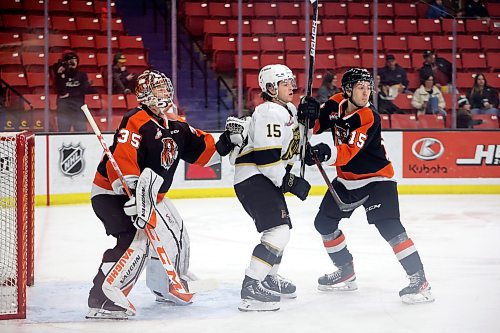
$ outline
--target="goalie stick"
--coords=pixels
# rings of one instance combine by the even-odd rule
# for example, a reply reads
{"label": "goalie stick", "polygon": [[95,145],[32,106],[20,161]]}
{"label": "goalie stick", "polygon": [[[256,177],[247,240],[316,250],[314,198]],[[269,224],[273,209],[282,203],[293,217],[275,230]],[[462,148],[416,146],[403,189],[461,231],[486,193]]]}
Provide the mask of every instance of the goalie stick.
{"label": "goalie stick", "polygon": [[[158,236],[155,231],[155,226],[148,223],[144,229],[143,229],[155,250],[169,278],[171,287],[170,292],[180,300],[186,303],[190,303],[193,296],[193,293],[187,291],[166,252]],[[130,190],[124,179],[122,172],[107,145],[101,133],[86,104],[84,104],[81,108],[88,120],[101,145],[120,181],[128,197],[132,197]]]}

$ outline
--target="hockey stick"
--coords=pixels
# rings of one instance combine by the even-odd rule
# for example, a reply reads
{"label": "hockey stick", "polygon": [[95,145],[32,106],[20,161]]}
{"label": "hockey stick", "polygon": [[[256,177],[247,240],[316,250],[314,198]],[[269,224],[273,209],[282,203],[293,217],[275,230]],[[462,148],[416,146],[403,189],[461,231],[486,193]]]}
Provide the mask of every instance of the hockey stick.
{"label": "hockey stick", "polygon": [[334,188],[322,166],[320,161],[318,159],[315,155],[313,158],[323,178],[327,184],[329,191],[340,210],[344,212],[348,212],[353,210],[365,203],[369,196],[366,196],[360,200],[352,203],[344,203],[336,192]]}
{"label": "hockey stick", "polygon": [[[312,88],[314,71],[315,59],[316,38],[317,34],[318,12],[318,0],[310,0],[313,8],[313,18],[311,32],[311,40],[309,56],[309,64],[308,81],[306,89],[306,96],[312,96]],[[300,177],[304,178],[305,170],[305,150],[309,141],[308,138],[309,122],[310,122],[309,118],[306,118],[304,128],[304,140],[302,145],[300,154],[301,160]]]}
{"label": "hockey stick", "polygon": [[[169,278],[173,289],[169,291],[182,301],[189,303],[194,295],[188,292],[172,264],[162,244],[160,239],[155,231],[155,226],[148,223],[144,229],[143,229],[156,252]],[[107,145],[101,133],[86,104],[84,104],[81,108],[87,118],[103,149],[109,160],[121,183],[128,197],[131,198],[132,194],[117,163]]]}

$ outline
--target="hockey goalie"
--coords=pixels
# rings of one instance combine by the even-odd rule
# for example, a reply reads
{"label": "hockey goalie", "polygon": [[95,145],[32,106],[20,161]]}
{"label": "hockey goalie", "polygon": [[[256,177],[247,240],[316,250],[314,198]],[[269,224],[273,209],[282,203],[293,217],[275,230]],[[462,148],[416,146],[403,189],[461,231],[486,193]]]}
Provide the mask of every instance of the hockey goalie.
{"label": "hockey goalie", "polygon": [[[189,292],[189,238],[183,221],[172,202],[165,196],[171,185],[180,159],[201,166],[208,166],[218,162],[234,148],[230,131],[224,132],[216,143],[211,134],[193,128],[183,121],[175,119],[171,112],[173,108],[173,87],[169,79],[161,72],[148,70],[138,76],[136,94],[140,106],[125,114],[114,136],[113,143],[109,149],[111,160],[106,154],[98,166],[91,192],[92,209],[103,224],[107,234],[116,238],[116,246],[105,251],[88,298],[89,312],[85,318],[126,319],[136,313],[135,306],[126,299],[145,267],[147,285],[158,301],[183,305],[191,302],[192,296]],[[170,271],[166,269],[165,262],[174,268]],[[179,294],[178,289],[187,292]],[[129,199],[128,192],[133,194]]]}

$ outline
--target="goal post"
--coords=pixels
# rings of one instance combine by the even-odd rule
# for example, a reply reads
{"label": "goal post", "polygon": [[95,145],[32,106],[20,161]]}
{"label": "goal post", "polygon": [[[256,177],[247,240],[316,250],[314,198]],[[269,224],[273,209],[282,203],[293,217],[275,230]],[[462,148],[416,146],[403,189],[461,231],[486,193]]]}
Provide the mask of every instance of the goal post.
{"label": "goal post", "polygon": [[0,319],[19,319],[26,318],[26,286],[34,284],[34,174],[35,162],[34,158],[35,142],[34,133],[24,132],[0,133]]}

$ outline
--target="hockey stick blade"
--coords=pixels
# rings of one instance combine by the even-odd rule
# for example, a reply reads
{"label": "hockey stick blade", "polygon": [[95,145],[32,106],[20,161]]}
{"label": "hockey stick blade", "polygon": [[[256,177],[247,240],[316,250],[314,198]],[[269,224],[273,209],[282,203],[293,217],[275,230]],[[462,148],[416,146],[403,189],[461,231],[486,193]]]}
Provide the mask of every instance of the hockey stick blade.
{"label": "hockey stick blade", "polygon": [[346,212],[352,211],[358,207],[362,205],[368,200],[369,196],[366,196],[358,201],[351,203],[344,203],[339,196],[333,187],[333,186],[329,180],[327,175],[317,157],[313,157],[313,158],[323,178],[327,184],[330,193],[341,211]]}

